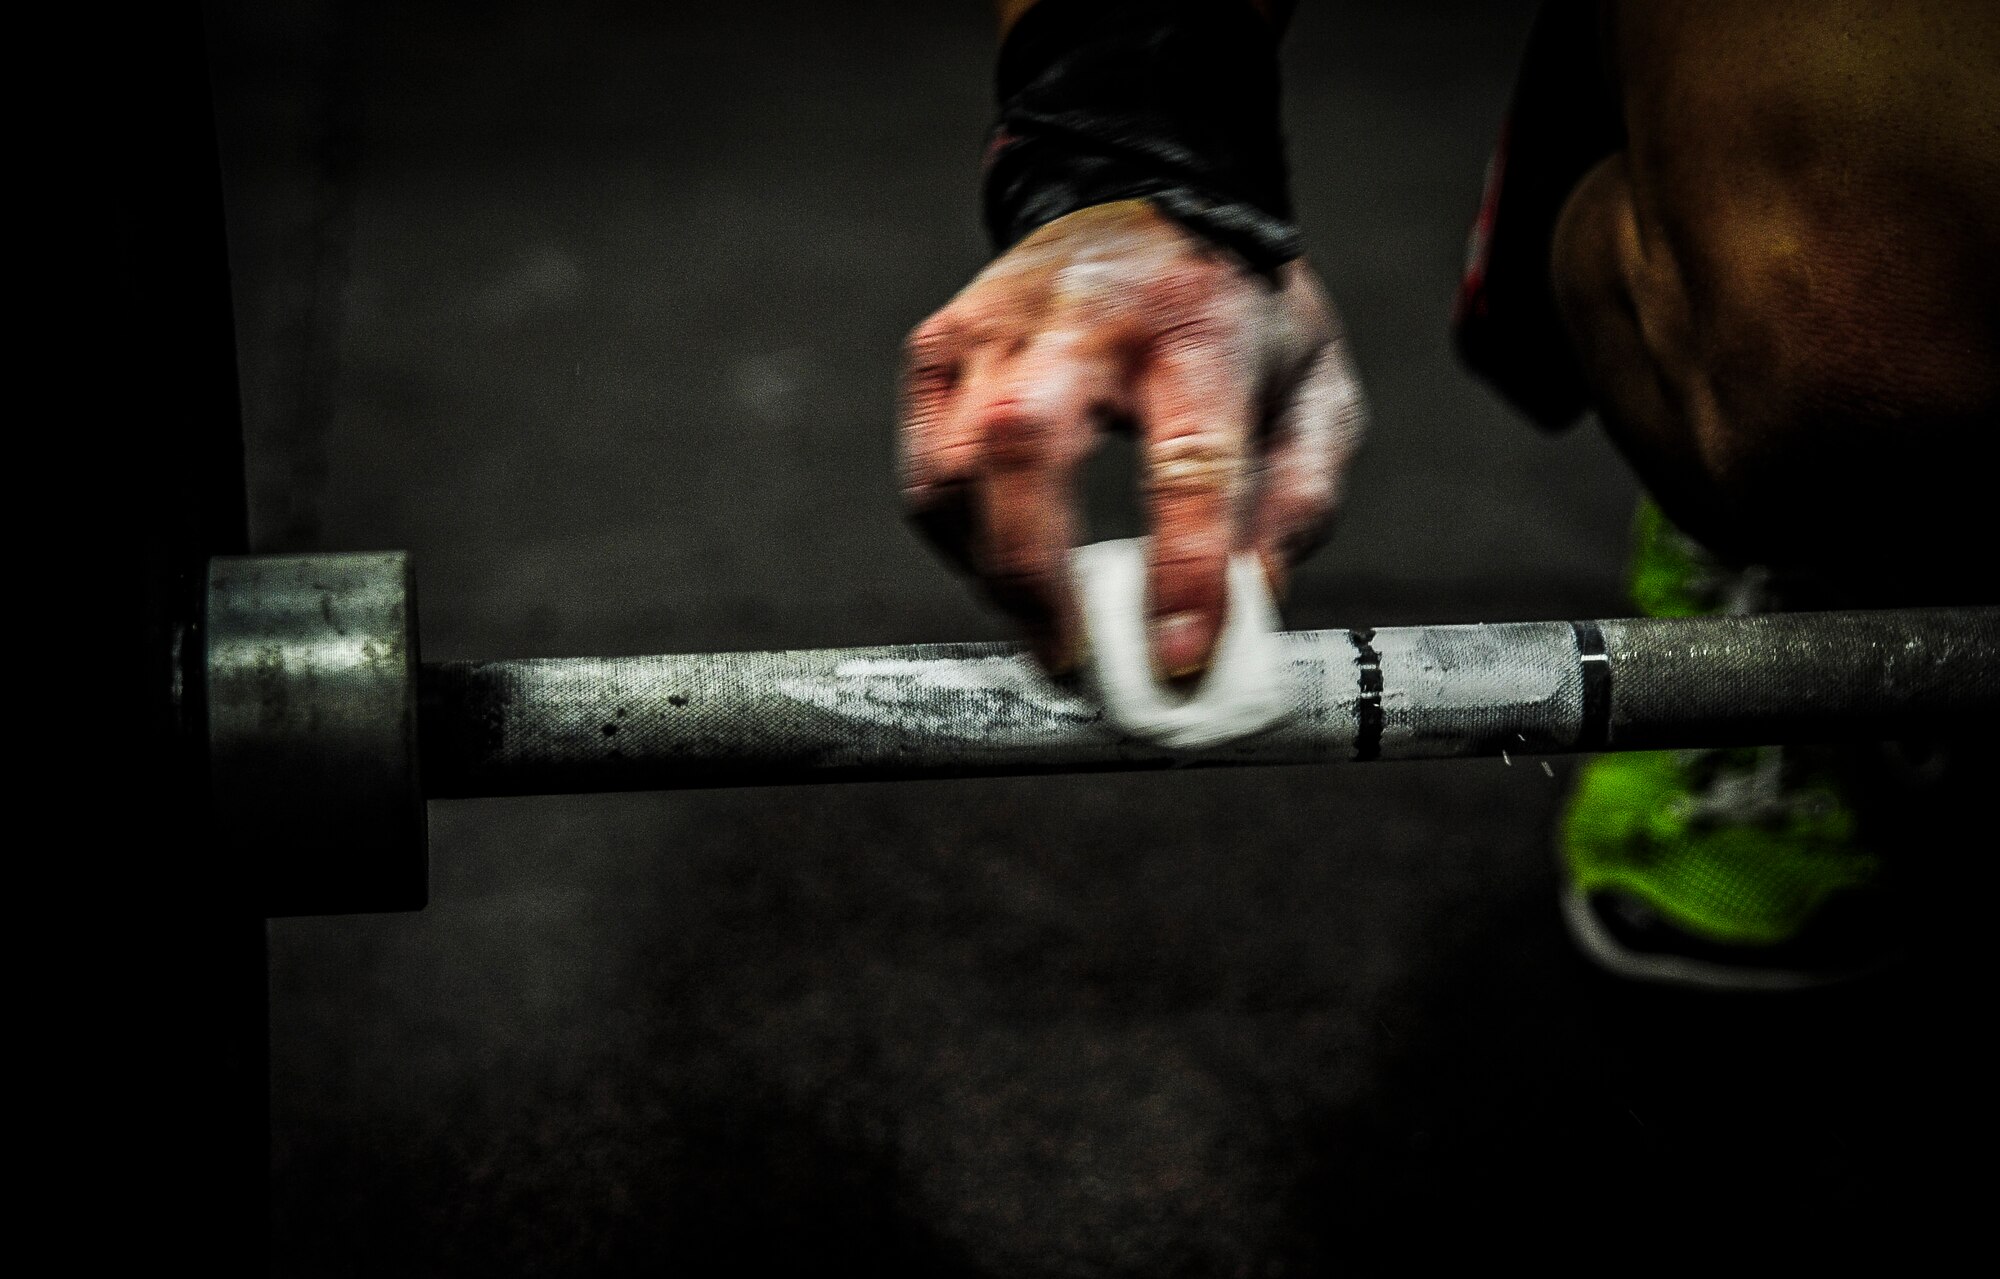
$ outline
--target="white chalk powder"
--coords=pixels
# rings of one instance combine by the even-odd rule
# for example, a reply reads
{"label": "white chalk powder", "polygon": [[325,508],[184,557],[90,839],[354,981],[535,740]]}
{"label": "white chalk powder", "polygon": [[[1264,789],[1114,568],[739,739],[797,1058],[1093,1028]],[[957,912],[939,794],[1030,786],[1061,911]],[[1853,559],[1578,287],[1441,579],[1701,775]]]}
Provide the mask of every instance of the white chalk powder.
{"label": "white chalk powder", "polygon": [[1150,657],[1145,601],[1145,540],[1131,539],[1086,545],[1073,553],[1072,570],[1078,588],[1089,651],[1085,680],[1114,725],[1124,733],[1176,749],[1192,750],[1212,746],[1261,731],[1281,718],[1286,709],[1279,647],[1274,637],[1280,622],[1257,556],[1247,553],[1233,557],[1229,567],[1227,612],[1208,672],[1189,693],[1164,685],[1156,678]]}

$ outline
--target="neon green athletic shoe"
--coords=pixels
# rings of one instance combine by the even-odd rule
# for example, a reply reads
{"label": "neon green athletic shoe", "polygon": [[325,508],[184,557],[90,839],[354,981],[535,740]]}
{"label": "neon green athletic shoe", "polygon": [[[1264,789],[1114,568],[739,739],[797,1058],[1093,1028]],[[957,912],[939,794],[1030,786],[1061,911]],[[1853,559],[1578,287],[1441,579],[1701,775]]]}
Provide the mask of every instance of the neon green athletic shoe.
{"label": "neon green athletic shoe", "polygon": [[[1727,750],[1625,753],[1595,757],[1584,766],[1561,823],[1559,845],[1565,875],[1564,916],[1574,941],[1591,961],[1618,976],[1648,982],[1739,990],[1796,989],[1842,981],[1882,966],[1891,948],[1881,861],[1859,838],[1859,824],[1842,780],[1846,760],[1839,749],[1774,747]],[[1651,616],[1760,611],[1772,603],[1765,574],[1727,570],[1680,533],[1648,501],[1637,514],[1631,584],[1633,602]]]}

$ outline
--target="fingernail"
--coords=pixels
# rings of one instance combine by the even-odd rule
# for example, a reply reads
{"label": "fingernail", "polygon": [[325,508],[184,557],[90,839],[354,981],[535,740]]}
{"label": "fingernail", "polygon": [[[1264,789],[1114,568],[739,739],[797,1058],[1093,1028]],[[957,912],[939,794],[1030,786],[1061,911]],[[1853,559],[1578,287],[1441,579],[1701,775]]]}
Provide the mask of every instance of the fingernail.
{"label": "fingernail", "polygon": [[1207,666],[1209,655],[1203,620],[1199,614],[1191,611],[1181,611],[1160,616],[1151,623],[1150,632],[1155,663],[1168,679],[1182,679],[1201,673]]}

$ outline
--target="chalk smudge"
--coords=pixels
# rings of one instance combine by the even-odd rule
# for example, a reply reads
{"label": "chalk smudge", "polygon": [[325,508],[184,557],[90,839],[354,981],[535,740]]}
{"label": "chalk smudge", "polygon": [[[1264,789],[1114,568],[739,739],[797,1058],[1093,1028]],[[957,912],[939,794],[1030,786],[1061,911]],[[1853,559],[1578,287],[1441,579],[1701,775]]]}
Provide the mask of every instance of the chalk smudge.
{"label": "chalk smudge", "polygon": [[848,720],[893,732],[995,745],[1011,745],[1072,736],[1099,725],[1103,713],[1088,701],[1053,686],[1025,658],[1009,655],[962,659],[857,658],[840,661],[829,674],[781,679],[777,687],[785,696]]}

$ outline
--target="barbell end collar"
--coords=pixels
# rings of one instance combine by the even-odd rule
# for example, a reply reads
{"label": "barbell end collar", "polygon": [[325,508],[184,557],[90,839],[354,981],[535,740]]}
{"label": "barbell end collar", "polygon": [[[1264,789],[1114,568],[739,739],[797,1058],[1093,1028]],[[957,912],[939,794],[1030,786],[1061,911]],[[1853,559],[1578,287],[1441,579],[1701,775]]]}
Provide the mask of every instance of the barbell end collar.
{"label": "barbell end collar", "polygon": [[417,734],[418,647],[414,588],[409,558],[402,552],[217,557],[209,562],[203,635],[210,790],[221,847],[250,882],[264,913],[271,916],[417,910],[428,897],[427,831]]}

